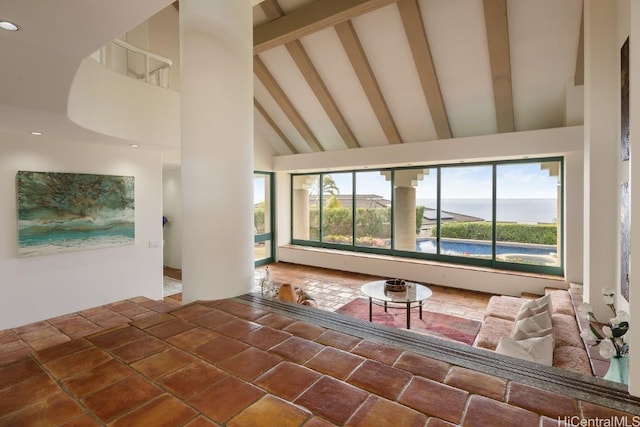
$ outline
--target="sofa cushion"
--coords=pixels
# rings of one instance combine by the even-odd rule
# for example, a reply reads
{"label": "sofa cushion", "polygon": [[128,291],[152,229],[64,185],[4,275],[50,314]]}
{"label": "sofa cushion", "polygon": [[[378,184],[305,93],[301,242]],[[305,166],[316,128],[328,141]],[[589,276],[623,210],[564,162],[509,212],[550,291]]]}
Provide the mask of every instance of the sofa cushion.
{"label": "sofa cushion", "polygon": [[490,299],[485,312],[485,317],[492,317],[514,321],[515,318],[520,308],[525,301],[521,298],[508,296],[492,296]]}
{"label": "sofa cushion", "polygon": [[555,334],[557,347],[568,346],[575,347],[584,350],[584,344],[582,339],[574,316],[570,316],[565,314],[552,314],[552,323]]}
{"label": "sofa cushion", "polygon": [[593,375],[588,356],[585,350],[571,346],[564,346],[558,347],[556,346],[554,350],[553,359],[553,366],[554,366],[584,375],[592,376]]}
{"label": "sofa cushion", "polygon": [[513,328],[513,321],[502,319],[495,317],[485,317],[483,323],[475,341],[474,346],[484,348],[491,350],[495,350],[496,346],[497,346],[501,336],[510,334]]}
{"label": "sofa cushion", "polygon": [[549,366],[553,365],[554,349],[553,337],[550,335],[540,337],[534,337],[521,340],[516,340],[508,336],[502,336],[500,339],[495,351],[498,353],[543,364]]}
{"label": "sofa cushion", "polygon": [[552,306],[552,314],[564,314],[573,316],[575,315],[571,298],[569,292],[562,290],[555,290],[551,291],[547,294],[551,298]]}

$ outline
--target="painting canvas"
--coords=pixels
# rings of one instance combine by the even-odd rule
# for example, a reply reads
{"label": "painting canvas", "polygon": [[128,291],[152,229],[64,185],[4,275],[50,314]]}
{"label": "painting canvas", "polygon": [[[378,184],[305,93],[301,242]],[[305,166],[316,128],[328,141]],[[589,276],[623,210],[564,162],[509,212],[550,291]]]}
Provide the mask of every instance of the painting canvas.
{"label": "painting canvas", "polygon": [[18,256],[32,256],[133,244],[135,240],[134,197],[134,177],[125,176],[19,171],[17,175],[18,237]]}
{"label": "painting canvas", "polygon": [[621,185],[621,262],[621,293],[626,300],[629,301],[629,297],[630,251],[630,205],[629,182],[623,182]]}
{"label": "painting canvas", "polygon": [[629,117],[629,90],[630,86],[629,71],[629,38],[627,38],[621,49],[621,159],[624,161],[629,160],[630,150]]}

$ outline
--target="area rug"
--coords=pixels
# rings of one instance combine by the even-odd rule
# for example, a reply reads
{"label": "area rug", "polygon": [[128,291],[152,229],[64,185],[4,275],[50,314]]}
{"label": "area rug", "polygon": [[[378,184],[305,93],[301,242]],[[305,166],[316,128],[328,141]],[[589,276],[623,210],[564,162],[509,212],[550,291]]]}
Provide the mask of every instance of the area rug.
{"label": "area rug", "polygon": [[166,276],[163,276],[163,297],[165,297],[181,293],[182,291],[182,282]]}
{"label": "area rug", "polygon": [[[445,314],[430,312],[423,309],[423,318],[419,319],[419,312],[416,308],[411,310],[410,331],[456,341],[472,345],[481,326],[481,322],[460,317]],[[380,324],[400,329],[406,329],[406,309],[389,309],[386,314],[383,307],[374,304],[372,320],[374,324]],[[335,310],[335,312],[351,316],[363,320],[369,321],[369,304],[368,299],[358,298]]]}

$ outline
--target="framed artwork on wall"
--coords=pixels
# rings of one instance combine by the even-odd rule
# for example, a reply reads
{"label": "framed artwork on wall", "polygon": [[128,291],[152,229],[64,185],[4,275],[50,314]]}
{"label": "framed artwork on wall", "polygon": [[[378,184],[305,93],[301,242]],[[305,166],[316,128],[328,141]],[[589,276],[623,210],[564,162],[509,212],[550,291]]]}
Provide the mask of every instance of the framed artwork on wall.
{"label": "framed artwork on wall", "polygon": [[18,171],[17,177],[18,239],[18,255],[23,257],[135,244],[134,177],[105,175],[23,171]]}
{"label": "framed artwork on wall", "polygon": [[621,49],[621,130],[621,159],[624,161],[629,160],[630,152],[629,116],[629,89],[630,85],[629,72],[629,40],[628,36]]}

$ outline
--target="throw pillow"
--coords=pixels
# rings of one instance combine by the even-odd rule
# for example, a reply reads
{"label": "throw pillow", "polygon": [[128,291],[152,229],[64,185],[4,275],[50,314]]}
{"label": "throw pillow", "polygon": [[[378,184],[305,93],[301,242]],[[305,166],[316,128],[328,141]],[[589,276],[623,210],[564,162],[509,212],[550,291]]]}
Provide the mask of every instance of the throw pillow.
{"label": "throw pillow", "polygon": [[536,337],[543,337],[549,335],[554,339],[554,333],[553,328],[546,328],[538,330],[535,331],[525,332],[521,330],[512,333],[511,338],[517,340],[521,340]]}
{"label": "throw pillow", "polygon": [[[543,312],[526,317],[516,321],[513,328],[512,332],[512,336],[517,333],[523,333],[527,334],[536,333],[542,330],[548,329],[552,328],[552,319],[547,311],[543,311]],[[520,337],[515,339],[521,339]]]}
{"label": "throw pillow", "polygon": [[517,321],[527,317],[547,311],[550,315],[552,313],[551,298],[549,294],[544,296],[533,300],[528,301],[522,305],[517,315],[515,320]]}
{"label": "throw pillow", "polygon": [[551,334],[546,336],[529,338],[521,340],[516,340],[508,336],[502,336],[495,351],[500,354],[506,355],[517,358],[543,364],[549,366],[553,365],[553,339]]}

